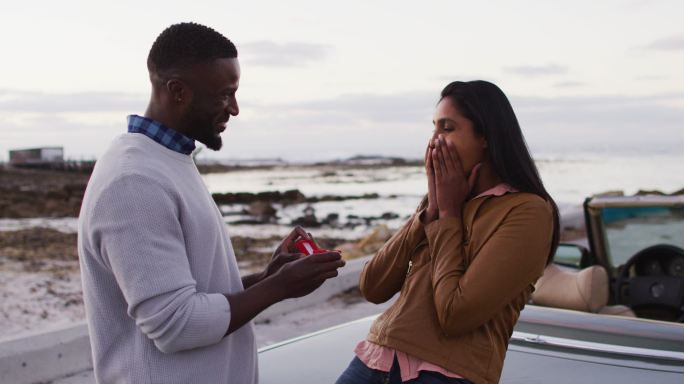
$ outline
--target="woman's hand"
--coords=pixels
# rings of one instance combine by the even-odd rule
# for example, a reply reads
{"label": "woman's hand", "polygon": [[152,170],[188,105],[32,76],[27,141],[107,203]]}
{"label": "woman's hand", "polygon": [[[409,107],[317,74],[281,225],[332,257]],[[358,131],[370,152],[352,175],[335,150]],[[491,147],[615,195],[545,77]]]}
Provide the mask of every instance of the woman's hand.
{"label": "woman's hand", "polygon": [[432,153],[434,150],[434,142],[431,138],[426,149],[425,160],[425,166],[428,183],[428,202],[427,207],[421,219],[425,225],[439,218],[439,211],[437,203],[435,183],[434,170],[432,159]]}
{"label": "woman's hand", "polygon": [[479,168],[479,164],[473,168],[469,177],[467,177],[462,165],[458,152],[452,142],[447,142],[444,138],[442,134],[435,141],[435,146],[432,151],[431,162],[434,172],[434,180],[435,198],[438,208],[439,218],[452,217],[460,217],[464,203],[470,194],[474,186]]}

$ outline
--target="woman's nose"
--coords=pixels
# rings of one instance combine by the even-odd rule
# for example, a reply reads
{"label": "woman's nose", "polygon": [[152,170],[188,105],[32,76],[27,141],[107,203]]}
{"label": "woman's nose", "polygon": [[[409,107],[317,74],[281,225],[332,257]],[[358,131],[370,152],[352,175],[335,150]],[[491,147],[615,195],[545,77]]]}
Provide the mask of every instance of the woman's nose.
{"label": "woman's nose", "polygon": [[436,145],[436,141],[439,139],[440,134],[436,129],[431,136],[431,141],[433,145]]}

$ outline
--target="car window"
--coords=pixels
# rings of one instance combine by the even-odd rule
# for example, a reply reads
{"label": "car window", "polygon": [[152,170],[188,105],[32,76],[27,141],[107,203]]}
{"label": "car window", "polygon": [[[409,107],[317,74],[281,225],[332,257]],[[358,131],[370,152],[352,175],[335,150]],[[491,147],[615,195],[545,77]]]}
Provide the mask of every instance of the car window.
{"label": "car window", "polygon": [[601,213],[607,245],[608,256],[613,266],[618,266],[623,264],[632,256],[644,248],[657,244],[667,244],[684,248],[684,207],[613,207],[609,208],[603,208]]}
{"label": "car window", "polygon": [[583,254],[583,250],[577,245],[573,244],[561,243],[558,247],[554,256],[553,261],[558,264],[572,267],[576,268],[580,268],[582,260]]}

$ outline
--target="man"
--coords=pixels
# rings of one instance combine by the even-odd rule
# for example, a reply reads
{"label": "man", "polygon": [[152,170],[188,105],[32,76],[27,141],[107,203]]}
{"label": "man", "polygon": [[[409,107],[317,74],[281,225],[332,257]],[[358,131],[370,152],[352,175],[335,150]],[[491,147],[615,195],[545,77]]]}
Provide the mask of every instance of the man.
{"label": "man", "polygon": [[239,113],[236,97],[240,75],[236,48],[229,40],[211,28],[192,23],[175,24],[162,32],[151,48],[147,63],[152,85],[151,100],[144,116],[129,116],[128,133],[116,138],[97,164],[89,182],[80,215],[78,245],[95,374],[99,383],[254,383],[258,381],[255,341],[251,319],[270,305],[284,299],[306,295],[334,276],[344,263],[336,252],[308,256],[292,253],[295,239],[309,236],[300,228],[294,229],[277,248],[270,264],[263,273],[241,278],[230,241],[221,215],[190,157],[197,140],[215,151],[222,147],[221,135],[230,117]]}

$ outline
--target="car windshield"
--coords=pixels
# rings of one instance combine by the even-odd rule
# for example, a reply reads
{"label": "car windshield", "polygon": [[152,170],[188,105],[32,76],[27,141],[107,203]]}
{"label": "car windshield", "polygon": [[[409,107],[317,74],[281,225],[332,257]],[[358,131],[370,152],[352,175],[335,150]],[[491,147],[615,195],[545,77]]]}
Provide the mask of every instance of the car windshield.
{"label": "car windshield", "polygon": [[667,244],[684,248],[684,207],[611,207],[602,209],[601,215],[605,230],[608,255],[614,266],[622,265],[631,257],[639,251],[649,246],[660,244]]}

